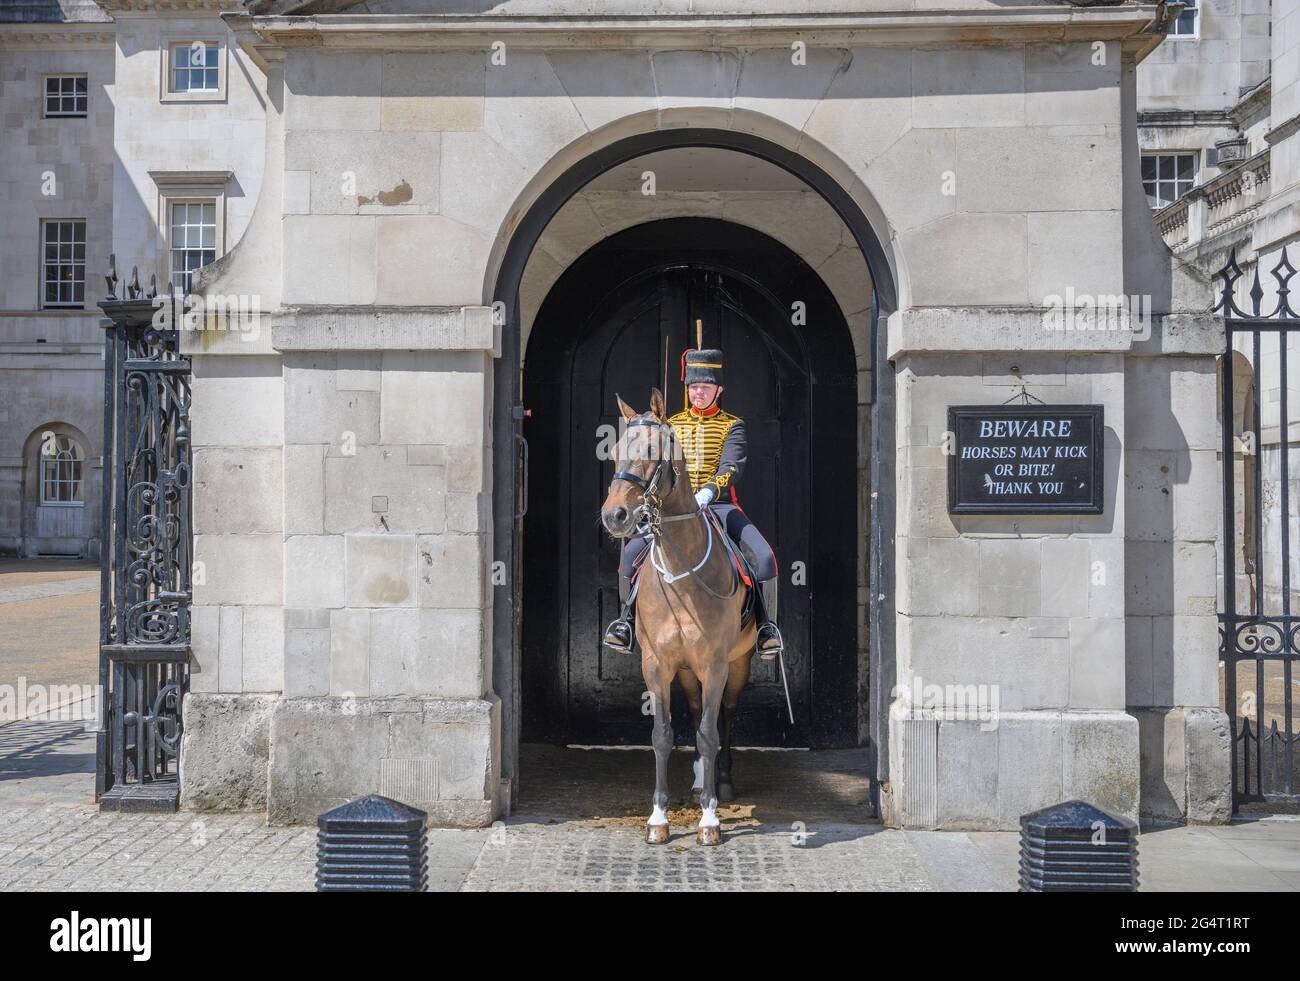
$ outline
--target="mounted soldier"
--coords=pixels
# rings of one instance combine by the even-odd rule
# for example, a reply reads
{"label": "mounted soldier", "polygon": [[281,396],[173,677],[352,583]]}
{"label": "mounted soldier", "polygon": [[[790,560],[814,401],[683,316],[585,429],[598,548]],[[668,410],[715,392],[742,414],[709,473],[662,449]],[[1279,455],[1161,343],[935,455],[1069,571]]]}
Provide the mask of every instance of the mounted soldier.
{"label": "mounted soldier", "polygon": [[[777,562],[768,542],[739,506],[735,487],[743,472],[748,453],[744,420],[721,409],[719,400],[723,392],[723,358],[721,350],[695,348],[683,353],[681,378],[686,390],[686,408],[667,419],[685,456],[687,474],[699,508],[709,509],[739,548],[756,580],[757,651],[763,659],[773,659],[783,650],[783,640],[777,624]],[[620,568],[620,597],[623,605],[619,617],[610,623],[603,638],[604,645],[622,653],[631,653],[635,635],[633,581],[650,547],[649,533],[629,539],[623,550]]]}

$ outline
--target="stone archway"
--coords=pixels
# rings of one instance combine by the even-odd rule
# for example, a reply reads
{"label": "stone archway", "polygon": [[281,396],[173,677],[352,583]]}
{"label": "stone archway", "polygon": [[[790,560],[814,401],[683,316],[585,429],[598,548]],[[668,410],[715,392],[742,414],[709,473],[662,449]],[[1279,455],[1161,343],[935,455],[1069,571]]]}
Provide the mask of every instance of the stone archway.
{"label": "stone archway", "polygon": [[[869,220],[858,199],[818,164],[785,146],[739,129],[691,128],[640,132],[609,143],[576,160],[565,150],[556,156],[569,164],[561,172],[534,179],[507,220],[507,229],[489,266],[488,296],[504,319],[500,356],[494,372],[494,558],[507,569],[512,589],[498,593],[493,612],[493,674],[495,690],[502,700],[502,776],[515,781],[521,722],[521,583],[520,517],[525,506],[520,478],[522,436],[519,423],[526,408],[520,400],[522,346],[520,297],[525,268],[547,226],[567,201],[595,178],[623,162],[663,150],[703,147],[732,151],[763,160],[790,173],[823,198],[850,231],[873,281],[873,300],[868,338],[869,434],[859,434],[873,445],[884,435],[889,453],[871,453],[871,472],[864,477],[863,498],[874,501],[869,513],[870,530],[858,529],[869,541],[865,590],[871,606],[891,611],[893,592],[893,383],[885,360],[881,321],[897,304],[895,266],[875,230],[881,219]],[[878,781],[887,777],[887,708],[894,675],[892,616],[871,616],[871,637],[870,738]]]}

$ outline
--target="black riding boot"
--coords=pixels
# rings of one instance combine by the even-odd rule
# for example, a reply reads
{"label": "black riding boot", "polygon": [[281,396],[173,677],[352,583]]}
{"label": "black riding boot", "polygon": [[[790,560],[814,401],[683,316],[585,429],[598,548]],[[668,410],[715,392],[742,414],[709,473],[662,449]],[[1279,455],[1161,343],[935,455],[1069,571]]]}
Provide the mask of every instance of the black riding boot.
{"label": "black riding boot", "polygon": [[759,589],[757,598],[759,605],[756,612],[759,623],[757,630],[756,649],[762,659],[771,660],[783,651],[783,638],[776,623],[777,611],[777,595],[778,577],[767,580],[763,580],[758,583]]}
{"label": "black riding boot", "polygon": [[635,608],[631,601],[631,579],[620,575],[620,599],[623,605],[619,617],[611,622],[604,633],[603,645],[624,654],[632,653],[635,635],[634,626]]}

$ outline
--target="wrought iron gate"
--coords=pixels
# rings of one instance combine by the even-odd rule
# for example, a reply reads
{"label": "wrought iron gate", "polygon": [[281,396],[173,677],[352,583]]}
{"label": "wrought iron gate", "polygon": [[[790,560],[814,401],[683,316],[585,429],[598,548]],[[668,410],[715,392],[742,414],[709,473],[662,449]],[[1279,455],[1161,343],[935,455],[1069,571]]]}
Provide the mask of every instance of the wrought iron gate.
{"label": "wrought iron gate", "polygon": [[[105,326],[105,359],[103,510],[105,526],[101,587],[100,692],[96,794],[102,809],[175,810],[179,795],[178,765],[182,720],[182,698],[187,685],[190,644],[191,530],[190,364],[178,352],[178,331],[155,326],[155,291],[142,295],[134,269],[123,299],[111,295],[98,305],[111,320]],[[116,287],[116,273],[109,276],[110,294]]]}
{"label": "wrought iron gate", "polygon": [[1290,338],[1300,337],[1300,315],[1289,304],[1289,283],[1295,272],[1284,250],[1270,274],[1276,283],[1276,301],[1266,303],[1257,266],[1247,294],[1238,293],[1243,274],[1233,255],[1218,275],[1223,283],[1217,309],[1224,317],[1226,340],[1221,376],[1223,528],[1220,652],[1225,710],[1231,719],[1234,810],[1250,802],[1300,803],[1293,666],[1300,657],[1300,618],[1292,612],[1291,537],[1293,466],[1291,462],[1288,366]]}

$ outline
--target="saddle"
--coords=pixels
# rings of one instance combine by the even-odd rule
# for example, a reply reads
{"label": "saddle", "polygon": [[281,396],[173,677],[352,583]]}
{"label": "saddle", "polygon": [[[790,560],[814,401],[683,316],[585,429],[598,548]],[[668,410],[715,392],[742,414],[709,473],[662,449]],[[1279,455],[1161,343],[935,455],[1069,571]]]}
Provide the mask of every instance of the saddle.
{"label": "saddle", "polygon": [[[703,508],[706,518],[711,524],[717,536],[721,541],[740,580],[745,593],[741,611],[741,627],[747,626],[754,619],[756,591],[754,570],[738,546],[727,533],[714,513],[708,508]],[[649,548],[649,541],[636,556],[629,603],[633,603],[640,584],[640,577]]]}
{"label": "saddle", "polygon": [[746,627],[753,618],[756,592],[754,571],[738,546],[726,532],[718,518],[710,508],[704,508],[706,517],[712,524],[724,545],[735,569],[745,589],[745,595],[741,611],[741,625]]}

